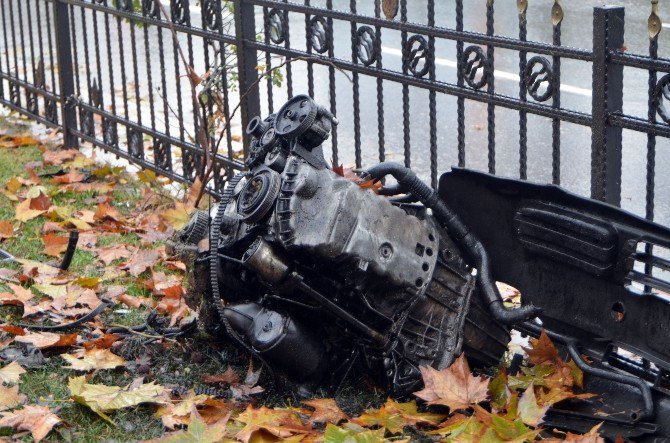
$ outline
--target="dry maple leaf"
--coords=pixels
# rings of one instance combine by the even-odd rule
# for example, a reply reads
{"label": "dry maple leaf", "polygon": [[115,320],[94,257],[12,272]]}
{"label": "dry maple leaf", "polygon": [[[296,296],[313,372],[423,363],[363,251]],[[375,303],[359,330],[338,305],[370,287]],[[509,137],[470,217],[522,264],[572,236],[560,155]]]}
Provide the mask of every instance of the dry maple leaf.
{"label": "dry maple leaf", "polygon": [[229,414],[214,423],[208,424],[194,407],[190,413],[188,429],[166,434],[163,438],[152,440],[148,442],[173,443],[216,443],[225,440],[227,423],[229,419]]}
{"label": "dry maple leaf", "polygon": [[19,394],[19,387],[17,384],[16,386],[10,387],[0,386],[0,411],[5,411],[9,409],[13,409],[23,404],[27,401],[27,397],[23,394]]}
{"label": "dry maple leaf", "polygon": [[165,403],[168,392],[164,387],[157,385],[153,382],[136,386],[132,384],[125,387],[96,384],[87,384],[85,376],[76,377],[70,378],[68,384],[72,399],[81,404],[88,407],[100,416],[112,424],[112,420],[104,413],[111,411],[134,406],[144,403],[157,403],[161,404]]}
{"label": "dry maple leaf", "polygon": [[3,221],[0,221],[0,239],[7,239],[13,237],[14,233],[14,228],[13,224],[9,221],[5,220],[1,220]]}
{"label": "dry maple leaf", "polygon": [[539,338],[533,338],[530,340],[531,346],[530,348],[524,348],[528,355],[530,362],[536,365],[540,365],[544,363],[552,363],[557,359],[559,359],[558,351],[544,330],[542,330]]}
{"label": "dry maple leaf", "polygon": [[2,417],[0,420],[0,427],[11,427],[21,431],[29,431],[37,443],[48,435],[55,425],[59,424],[61,420],[58,416],[51,412],[49,408],[45,406],[27,405],[23,409],[11,412],[0,413]]}
{"label": "dry maple leaf", "polygon": [[420,366],[425,388],[413,394],[431,404],[438,404],[449,406],[451,410],[463,409],[487,399],[489,381],[483,377],[474,377],[465,358],[462,354],[451,366],[440,371],[428,366]]}
{"label": "dry maple leaf", "polygon": [[56,150],[49,150],[44,152],[43,156],[45,164],[50,165],[59,165],[66,161],[71,160],[80,155],[79,151],[75,149],[60,149]]}
{"label": "dry maple leaf", "polygon": [[31,332],[23,336],[18,336],[14,339],[19,342],[28,343],[39,349],[43,349],[55,347],[67,347],[76,344],[78,336],[77,333],[61,335],[49,332]]}
{"label": "dry maple leaf", "polygon": [[139,308],[143,306],[148,307],[152,307],[155,305],[155,301],[151,298],[143,297],[132,296],[127,294],[122,294],[116,297],[116,301],[124,304],[130,307]]}
{"label": "dry maple leaf", "polygon": [[122,269],[126,269],[131,275],[137,277],[155,264],[161,256],[158,250],[138,250],[123,267]]}
{"label": "dry maple leaf", "polygon": [[69,241],[68,237],[57,235],[54,233],[49,233],[42,236],[41,239],[45,246],[44,253],[49,256],[60,257],[63,252],[67,249],[68,241]]}
{"label": "dry maple leaf", "polygon": [[215,383],[228,384],[238,384],[240,381],[240,377],[238,373],[230,366],[229,366],[224,373],[216,375],[203,375],[202,380],[206,383],[217,384]]}
{"label": "dry maple leaf", "polygon": [[0,380],[2,383],[11,384],[18,383],[22,374],[26,373],[25,369],[17,362],[13,362],[0,369]]}
{"label": "dry maple leaf", "polygon": [[446,417],[442,414],[426,413],[422,413],[418,411],[418,407],[415,402],[401,403],[396,402],[389,398],[386,403],[379,409],[368,409],[360,416],[352,420],[353,422],[366,427],[383,427],[393,434],[400,434],[406,426],[415,426],[419,424],[437,425]]}
{"label": "dry maple leaf", "polygon": [[318,423],[330,423],[337,424],[342,421],[348,419],[348,417],[338,406],[334,399],[330,398],[322,398],[318,399],[314,399],[305,401],[302,403],[315,409],[311,414],[309,421],[311,424]]}
{"label": "dry maple leaf", "polygon": [[296,415],[290,411],[284,410],[270,409],[264,406],[256,410],[252,405],[249,405],[246,410],[237,416],[234,420],[244,424],[244,427],[237,433],[235,437],[244,443],[248,443],[252,438],[256,432],[263,430],[275,436],[283,439],[291,436],[295,434],[307,434],[312,432],[312,428],[308,426],[304,426]]}
{"label": "dry maple leaf", "polygon": [[84,350],[76,353],[72,355],[68,354],[62,354],[61,357],[71,365],[64,368],[80,371],[85,371],[109,369],[113,369],[126,364],[125,359],[113,353],[108,349],[104,349],[92,348],[94,349]]}
{"label": "dry maple leaf", "polygon": [[102,261],[107,265],[110,265],[114,260],[121,259],[126,259],[132,256],[133,252],[128,249],[126,245],[118,245],[103,249],[98,251],[98,258]]}
{"label": "dry maple leaf", "polygon": [[85,342],[81,345],[86,349],[95,349],[93,348],[102,349],[108,349],[114,343],[122,338],[122,336],[115,334],[110,334],[105,333],[101,337],[91,341]]}
{"label": "dry maple leaf", "polygon": [[31,199],[27,199],[19,203],[15,208],[15,219],[20,222],[26,222],[35,218],[45,213],[47,210],[41,210],[31,209]]}
{"label": "dry maple leaf", "polygon": [[52,182],[56,184],[67,184],[78,183],[84,180],[85,176],[74,168],[70,168],[67,174],[58,175],[52,178]]}
{"label": "dry maple leaf", "polygon": [[172,431],[177,426],[189,425],[192,417],[192,410],[205,403],[211,397],[207,395],[196,395],[192,390],[188,392],[185,398],[170,402],[158,408],[154,416],[160,418],[164,426]]}

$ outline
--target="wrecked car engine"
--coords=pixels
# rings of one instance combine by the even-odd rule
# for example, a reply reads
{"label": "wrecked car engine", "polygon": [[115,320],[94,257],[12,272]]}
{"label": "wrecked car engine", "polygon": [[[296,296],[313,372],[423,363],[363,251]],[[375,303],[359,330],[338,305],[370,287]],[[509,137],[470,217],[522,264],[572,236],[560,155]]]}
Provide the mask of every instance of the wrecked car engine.
{"label": "wrecked car engine", "polygon": [[[193,281],[207,283],[188,298],[209,333],[226,336],[262,361],[283,380],[305,393],[321,388],[335,390],[353,370],[364,369],[393,396],[405,396],[421,388],[420,366],[448,367],[461,352],[475,368],[496,365],[507,350],[512,327],[535,337],[543,327],[584,370],[585,374],[632,388],[626,394],[641,397],[627,405],[636,410],[610,420],[603,429],[613,435],[635,436],[670,433],[667,416],[670,393],[670,349],[654,347],[626,331],[636,324],[596,325],[600,312],[578,313],[573,323],[565,312],[578,309],[603,310],[605,316],[625,305],[630,312],[657,309],[649,326],[666,337],[670,316],[669,301],[620,301],[633,281],[668,292],[668,282],[644,279],[633,268],[638,240],[670,248],[670,231],[600,203],[578,197],[551,186],[533,185],[464,170],[443,174],[438,193],[421,181],[413,171],[395,163],[383,163],[359,172],[356,181],[338,175],[325,161],[321,147],[338,119],[306,95],[295,96],[275,114],[249,122],[248,170],[230,180],[213,214],[198,210],[178,237],[181,248],[194,252]],[[565,411],[548,416],[558,428],[586,430],[602,419],[591,408],[577,413]],[[506,307],[495,283],[499,279],[522,290],[524,305]],[[668,269],[668,259],[645,256],[649,263]],[[619,353],[619,349],[634,352],[640,363]],[[590,291],[605,301],[600,309],[597,300],[583,294]],[[548,283],[560,288],[564,295],[547,289]],[[377,190],[361,184],[386,183]],[[197,250],[206,238],[208,248]],[[580,357],[588,355],[593,367]]]}

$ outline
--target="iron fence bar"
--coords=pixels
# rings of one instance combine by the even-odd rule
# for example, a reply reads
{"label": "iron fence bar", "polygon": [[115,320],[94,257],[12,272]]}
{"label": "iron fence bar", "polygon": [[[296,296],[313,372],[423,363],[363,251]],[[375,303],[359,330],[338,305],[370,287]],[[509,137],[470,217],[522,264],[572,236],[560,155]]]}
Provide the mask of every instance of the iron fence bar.
{"label": "iron fence bar", "polygon": [[44,97],[51,100],[60,100],[60,96],[50,92],[33,84],[20,79],[10,74],[4,72],[0,72],[0,79],[4,79],[19,86],[27,91],[31,93],[35,93]]}
{"label": "iron fence bar", "polygon": [[[560,185],[561,181],[560,177],[561,171],[561,119],[554,118],[552,121],[552,184]],[[560,89],[561,81],[561,58],[555,54],[552,58],[552,107],[557,109],[561,108],[561,93]],[[563,17],[563,11],[560,0],[555,0],[552,9],[552,22],[553,26],[552,33],[552,43],[557,47],[561,47],[561,28]]]}
{"label": "iron fence bar", "polygon": [[654,58],[637,54],[630,54],[622,52],[619,48],[615,48],[610,51],[609,59],[611,63],[617,64],[629,67],[666,72],[670,72],[670,59],[662,58],[658,57]]}
{"label": "iron fence bar", "polygon": [[[330,64],[328,69],[329,77],[329,88],[330,110],[333,115],[337,115],[336,85],[335,72],[335,68]],[[333,21],[331,16],[326,19],[327,28],[326,33],[327,49],[328,58],[333,60],[334,56]],[[333,165],[339,165],[338,152],[338,130],[337,126],[333,126],[331,137],[332,143],[332,161]],[[328,10],[332,10],[332,0],[326,0],[326,6]]]}
{"label": "iron fence bar", "polygon": [[[359,73],[353,73],[352,76],[353,86],[352,90],[353,110],[354,136],[354,146],[355,162],[356,168],[362,168],[361,140],[360,111],[359,92],[360,88],[359,81]],[[353,63],[358,63],[359,61],[357,57],[357,43],[356,35],[358,27],[355,21],[351,21],[350,25],[351,33],[351,55]],[[356,0],[350,0],[350,11],[353,16],[357,15]]]}
{"label": "iron fence bar", "polygon": [[[257,72],[256,67],[257,63],[256,48],[247,43],[255,39],[255,17],[253,5],[244,0],[240,0],[235,5],[234,11],[236,40],[233,44],[236,44],[237,50],[239,89],[241,96],[241,115],[242,127],[245,128],[250,120],[255,116],[260,115],[260,100],[259,87],[257,83]],[[245,155],[249,140],[246,131],[243,132]],[[225,43],[225,39],[222,38],[220,42]],[[243,99],[242,95],[246,95]]]}
{"label": "iron fence bar", "polygon": [[[10,31],[12,43],[12,51],[14,66],[14,70],[16,78],[18,78],[20,72],[18,64],[18,60],[16,40],[16,31],[14,21],[14,13],[13,2],[14,1],[10,0],[9,5],[9,20],[11,31]],[[20,106],[21,100],[20,92],[16,89],[13,90],[12,86],[17,87],[10,82],[10,100],[17,105]]]}
{"label": "iron fence bar", "polygon": [[[160,141],[186,150],[195,154],[202,154],[201,148],[188,142],[183,142],[177,138],[165,134],[153,129],[125,119],[119,116],[85,103],[80,102],[76,105],[87,111],[96,114],[105,119],[108,119],[117,123],[128,127],[142,134],[145,134]],[[241,170],[245,167],[243,163],[218,155],[216,159],[223,162],[225,166],[229,167],[233,169]]]}
{"label": "iron fence bar", "polygon": [[0,100],[0,104],[29,118],[33,120],[50,128],[57,129],[62,129],[62,126],[47,119],[39,115],[32,114],[22,107],[17,105],[6,99],[3,96]]}
{"label": "iron fence bar", "polygon": [[[494,175],[496,170],[495,161],[495,108],[494,104],[489,102],[487,106],[488,159],[488,172]],[[487,93],[491,95],[495,95],[495,84],[494,71],[495,67],[494,60],[494,46],[489,43],[486,49],[486,58],[489,65],[488,71],[483,74],[488,76],[487,85]],[[487,0],[486,13],[486,34],[490,37],[494,35],[494,0]]]}
{"label": "iron fence bar", "polygon": [[611,124],[610,116],[615,113],[621,113],[623,102],[623,65],[608,63],[610,48],[620,48],[624,42],[624,7],[605,7],[594,8],[593,48],[594,56],[593,68],[592,129],[592,160],[591,197],[616,205],[620,205],[621,185],[622,128]]}
{"label": "iron fence bar", "polygon": [[[429,120],[430,154],[430,168],[431,186],[436,190],[438,186],[438,157],[437,134],[437,120],[436,97],[436,92],[431,90],[429,93]],[[429,64],[429,81],[436,81],[436,76],[434,59],[435,49],[435,38],[431,36],[428,40],[428,50],[429,54],[434,54],[427,61]],[[427,23],[429,27],[435,27],[435,0],[428,0]]]}
{"label": "iron fence bar", "polygon": [[[397,72],[354,64],[340,59],[320,56],[312,53],[311,60],[315,63],[352,72],[356,72],[399,83],[405,83],[411,86],[416,86],[421,88],[485,103],[490,103],[517,111],[522,109],[534,114],[551,118],[556,117],[568,122],[586,126],[592,126],[592,118],[590,114],[577,111],[562,109],[554,109],[550,106],[530,102],[524,103],[515,98],[500,94],[491,95],[487,93],[467,88],[460,88],[454,84],[438,81],[432,82],[426,79],[412,76],[406,76]],[[294,58],[306,58],[306,52],[293,49],[289,51],[281,47],[269,46],[257,42],[247,41],[248,45],[262,51],[269,51],[281,55],[290,55]]]}
{"label": "iron fence bar", "polygon": [[[167,21],[143,16],[137,13],[114,9],[114,8],[100,4],[94,3],[85,3],[81,0],[44,0],[53,3],[57,2],[60,3],[71,4],[79,7],[83,10],[101,11],[145,25],[149,25],[169,29],[172,25],[176,32],[185,34],[197,37],[213,39],[225,43],[234,45],[237,41],[235,36],[224,34],[218,34],[199,28],[176,24],[171,24]],[[246,2],[249,0],[243,0]]]}
{"label": "iron fence bar", "polygon": [[77,120],[76,111],[70,100],[74,93],[73,67],[71,49],[69,10],[67,4],[56,1],[54,4],[54,16],[56,36],[56,44],[57,62],[59,70],[59,90],[62,118],[63,138],[65,147],[76,148],[79,146],[78,139],[72,130],[76,128]]}
{"label": "iron fence bar", "polygon": [[[37,73],[38,67],[34,66],[40,64],[36,62],[33,32],[28,32],[28,36],[31,62],[31,84],[38,86]],[[39,109],[37,97],[35,94],[27,94],[27,107],[30,112],[34,114],[39,114]],[[32,18],[31,5],[30,0],[27,0],[25,4],[27,17],[27,21],[29,28],[33,22]]]}
{"label": "iron fence bar", "polygon": [[617,114],[609,115],[608,124],[616,128],[632,130],[638,132],[650,134],[667,138],[670,138],[670,126],[664,124],[652,123],[645,119]]}
{"label": "iron fence bar", "polygon": [[[439,27],[431,27],[410,22],[394,21],[363,15],[358,15],[354,18],[358,23],[412,33],[421,34],[425,36],[484,45],[489,44],[498,48],[517,50],[523,50],[540,54],[551,55],[555,54],[563,58],[587,61],[593,61],[592,51],[564,46],[557,48],[550,44],[532,41],[522,42],[516,39],[497,35],[489,35],[468,31],[460,31]],[[338,20],[351,21],[352,17],[351,13],[297,4],[280,2],[276,0],[242,0],[243,2],[258,6],[277,7],[293,12],[310,14]],[[74,0],[62,0],[66,1],[76,1]]]}
{"label": "iron fence bar", "polygon": [[[5,71],[8,75],[11,71],[9,55],[9,44],[7,34],[7,28],[6,19],[5,8],[0,8],[0,10],[2,21],[2,28],[4,45],[5,61],[5,66],[3,71],[1,64],[0,67],[0,73],[5,73]],[[5,98],[4,87],[4,82],[0,80],[0,96],[3,100]],[[10,96],[11,94],[11,85],[10,87]]]}
{"label": "iron fence bar", "polygon": [[[524,109],[519,112],[519,175],[521,179],[527,179],[527,114]],[[527,0],[517,0],[519,31],[519,40],[523,42],[527,41],[527,19],[526,15],[528,4]],[[524,77],[527,61],[527,52],[523,50],[519,52],[519,99],[522,103],[527,101],[527,91]]]}
{"label": "iron fence bar", "polygon": [[[383,81],[380,77],[376,79],[377,122],[379,161],[384,162],[386,157],[385,152],[385,126],[384,103],[384,98]],[[381,52],[382,39],[381,26],[375,26],[375,33],[374,52],[376,55],[376,69],[382,69],[382,50]],[[379,18],[381,15],[381,0],[375,0],[374,11],[375,17]]]}
{"label": "iron fence bar", "polygon": [[[269,114],[274,114],[274,109],[273,84],[271,73],[272,73],[272,60],[271,53],[266,51],[265,56],[266,70],[265,68],[268,111]],[[263,27],[264,41],[268,46],[270,43],[270,22],[269,11],[267,7],[263,7]],[[311,80],[311,64],[308,68],[308,75]],[[313,84],[311,83],[309,89],[313,91]],[[307,45],[307,50],[310,51],[309,42]]]}
{"label": "iron fence bar", "polygon": [[[409,168],[411,165],[411,150],[410,114],[409,91],[409,86],[406,82],[402,82],[402,97],[403,119],[403,141],[404,165]],[[404,26],[401,35],[401,45],[403,53],[402,70],[403,77],[409,78],[408,68],[409,58],[407,54],[411,50],[408,46],[408,31]],[[400,0],[400,11],[401,17],[400,19],[403,24],[407,23],[407,0]]]}
{"label": "iron fence bar", "polygon": [[[463,97],[457,97],[457,133],[458,167],[465,167],[466,154],[465,149],[465,102]],[[457,69],[457,87],[464,88],[464,76],[462,68],[463,61],[464,43],[462,40],[456,40],[456,47]],[[456,0],[456,30],[462,33],[464,28],[463,19],[463,0]]]}
{"label": "iron fence bar", "polygon": [[[314,84],[313,63],[307,60],[307,72],[308,94],[310,97],[314,98]],[[310,26],[310,15],[305,13],[305,36],[307,40],[306,45],[306,52],[310,55],[312,52],[312,48],[309,42]],[[306,6],[310,6],[310,0],[304,0]],[[267,11],[266,6],[263,11]],[[268,57],[269,57],[269,53],[266,53]],[[266,39],[266,44],[269,43]]]}

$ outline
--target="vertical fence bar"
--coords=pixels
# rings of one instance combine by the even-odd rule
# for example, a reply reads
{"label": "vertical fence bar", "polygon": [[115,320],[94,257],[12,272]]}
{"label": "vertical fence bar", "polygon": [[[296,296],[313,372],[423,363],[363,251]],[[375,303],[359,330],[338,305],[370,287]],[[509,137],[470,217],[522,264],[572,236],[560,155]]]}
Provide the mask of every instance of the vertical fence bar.
{"label": "vertical fence bar", "polygon": [[[255,116],[260,114],[260,101],[259,88],[257,80],[257,59],[256,50],[247,45],[246,41],[255,41],[256,32],[255,27],[254,6],[243,0],[241,0],[235,4],[234,13],[235,26],[237,45],[237,51],[239,86],[241,105],[241,113],[242,127],[246,128],[248,121]],[[246,150],[249,143],[248,136],[244,130],[243,132],[245,155],[246,158]]]}
{"label": "vertical fence bar", "polygon": [[[385,133],[384,110],[383,78],[377,77],[377,118],[378,134],[379,156],[379,162],[385,162]],[[375,30],[375,46],[374,50],[377,57],[376,60],[376,68],[380,70],[382,69],[382,45],[381,38],[382,40],[381,27],[376,25]],[[381,0],[375,0],[375,18],[381,18]]]}
{"label": "vertical fence bar", "polygon": [[74,83],[72,57],[71,50],[69,10],[67,4],[58,1],[54,1],[54,13],[56,36],[56,53],[59,72],[59,90],[61,105],[63,134],[64,146],[70,148],[78,148],[78,138],[71,132],[76,129],[76,111],[70,99],[74,96]]}
{"label": "vertical fence bar", "polygon": [[[362,164],[361,145],[360,107],[359,96],[360,87],[359,86],[359,76],[357,72],[352,73],[353,89],[352,88],[353,93],[352,97],[353,103],[354,142],[355,162],[357,168],[361,168]],[[358,44],[356,35],[357,29],[357,25],[355,21],[350,21],[351,31],[351,40],[352,62],[356,63],[358,62],[357,51],[357,44]],[[357,15],[356,0],[350,0],[350,11],[353,16]]]}
{"label": "vertical fence bar", "polygon": [[[561,120],[555,117],[552,121],[552,183],[560,186],[561,152]],[[555,109],[560,109],[561,105],[561,94],[560,90],[561,84],[561,56],[554,55],[552,59],[552,68],[553,72],[552,79],[553,84],[552,91],[553,91],[552,106]],[[562,6],[560,0],[555,0],[552,9],[553,39],[553,45],[558,47],[561,46],[561,25],[564,15]]]}
{"label": "vertical fence bar", "polygon": [[[519,110],[519,173],[520,179],[527,180],[527,112],[523,110]],[[527,0],[517,0],[519,31],[519,40],[523,42],[527,41],[527,10],[528,4]],[[527,90],[524,75],[527,62],[527,52],[522,50],[519,53],[519,100],[524,104],[527,100]]]}
{"label": "vertical fence bar", "polygon": [[[488,172],[494,175],[496,170],[495,161],[495,106],[492,104],[487,104],[488,148]],[[494,58],[495,48],[490,43],[487,47],[486,56],[488,60],[490,68],[488,74],[487,89],[487,93],[492,95],[495,94],[495,82],[494,71],[495,67]],[[494,31],[494,0],[487,0],[486,19],[486,34],[493,37]]]}
{"label": "vertical fence bar", "polygon": [[616,205],[620,205],[621,189],[622,141],[622,129],[610,125],[608,121],[609,115],[622,111],[623,97],[623,66],[609,62],[609,52],[621,48],[624,43],[624,8],[613,6],[594,7],[593,52],[593,84],[592,113],[593,117],[592,138],[592,158],[591,197]]}

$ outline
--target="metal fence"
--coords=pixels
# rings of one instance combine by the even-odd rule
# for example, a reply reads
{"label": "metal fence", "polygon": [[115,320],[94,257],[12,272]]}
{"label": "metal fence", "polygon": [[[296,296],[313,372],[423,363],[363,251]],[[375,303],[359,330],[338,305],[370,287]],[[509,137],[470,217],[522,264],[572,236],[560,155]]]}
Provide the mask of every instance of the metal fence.
{"label": "metal fence", "polygon": [[[479,17],[471,20],[481,32],[465,29],[464,0],[440,2],[433,0],[305,0],[301,3],[278,0],[163,0],[0,0],[2,25],[0,48],[0,103],[46,125],[63,130],[68,147],[85,141],[175,180],[192,181],[202,164],[203,152],[195,141],[198,121],[180,51],[194,71],[202,75],[217,66],[226,72],[221,78],[225,101],[224,118],[239,123],[223,135],[225,148],[218,157],[213,192],[219,192],[234,171],[243,168],[244,153],[237,139],[247,120],[261,111],[274,112],[282,97],[305,92],[326,103],[341,120],[347,115],[353,125],[334,131],[328,148],[334,165],[349,157],[358,165],[389,158],[389,145],[400,146],[399,160],[412,167],[422,168],[435,187],[439,173],[453,164],[469,167],[471,160],[485,155],[488,172],[496,173],[497,163],[514,153],[518,177],[528,177],[530,118],[550,122],[549,153],[541,160],[551,171],[551,182],[561,185],[565,171],[562,128],[582,127],[590,131],[590,189],[592,197],[618,205],[621,198],[623,129],[639,132],[646,137],[646,146],[636,146],[636,155],[646,157],[645,217],[654,219],[656,137],[670,137],[670,113],[663,104],[670,92],[670,60],[657,57],[661,24],[657,0],[652,1],[648,20],[649,54],[634,55],[625,51],[623,7],[596,7],[593,11],[591,50],[562,46],[562,1],[542,2],[551,8],[551,43],[528,40],[527,0],[507,1],[504,8],[515,7],[518,35],[504,36],[495,33],[495,9],[502,1],[487,0]],[[574,109],[563,105],[562,65],[575,61],[586,64],[592,80],[591,109]],[[643,93],[646,115],[625,114],[623,67],[642,69],[647,80]],[[501,52],[518,66],[505,87],[500,86],[498,65]],[[468,141],[470,119],[483,117],[482,136]],[[514,124],[513,147],[501,148],[500,134]],[[455,159],[439,153],[443,138],[456,147]],[[281,87],[273,68],[283,62]],[[441,24],[443,16],[453,20],[455,26]],[[440,56],[453,53],[453,64]],[[453,118],[440,117],[446,109]]]}

